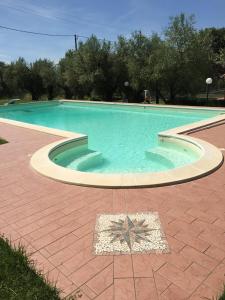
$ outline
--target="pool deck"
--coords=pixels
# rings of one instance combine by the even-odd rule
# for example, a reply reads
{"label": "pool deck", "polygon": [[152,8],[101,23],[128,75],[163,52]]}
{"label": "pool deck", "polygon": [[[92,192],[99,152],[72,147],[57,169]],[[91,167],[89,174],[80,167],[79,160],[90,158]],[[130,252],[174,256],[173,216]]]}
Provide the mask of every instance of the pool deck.
{"label": "pool deck", "polygon": [[[33,153],[46,144],[60,140],[60,137],[16,126],[0,123],[0,136],[10,142],[0,146],[0,232],[11,238],[14,243],[25,245],[40,269],[53,281],[57,281],[57,286],[63,290],[63,296],[80,291],[82,300],[94,299],[103,300],[175,300],[186,299],[197,300],[215,297],[222,289],[225,282],[225,163],[213,174],[197,180],[177,185],[153,188],[113,189],[92,188],[65,184],[43,177],[30,168],[30,159]],[[93,255],[93,235],[95,227],[96,215],[106,213],[133,213],[148,211],[158,212],[170,249],[170,253],[164,254],[107,255],[97,256]],[[220,148],[225,148],[225,124],[191,134],[193,136],[207,141]]]}

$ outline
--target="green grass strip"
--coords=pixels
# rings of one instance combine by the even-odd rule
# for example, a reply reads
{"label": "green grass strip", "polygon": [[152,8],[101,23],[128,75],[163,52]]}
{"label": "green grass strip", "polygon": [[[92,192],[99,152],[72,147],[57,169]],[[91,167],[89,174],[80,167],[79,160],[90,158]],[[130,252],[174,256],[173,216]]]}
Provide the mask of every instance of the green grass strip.
{"label": "green grass strip", "polygon": [[40,272],[36,271],[33,263],[26,254],[23,247],[16,248],[12,246],[8,240],[0,236],[0,299],[9,300],[60,300],[59,291],[56,287],[49,284]]}
{"label": "green grass strip", "polygon": [[3,144],[7,143],[8,142],[0,138],[0,145]]}
{"label": "green grass strip", "polygon": [[219,297],[219,300],[225,300],[225,287],[224,285],[224,290],[223,294]]}

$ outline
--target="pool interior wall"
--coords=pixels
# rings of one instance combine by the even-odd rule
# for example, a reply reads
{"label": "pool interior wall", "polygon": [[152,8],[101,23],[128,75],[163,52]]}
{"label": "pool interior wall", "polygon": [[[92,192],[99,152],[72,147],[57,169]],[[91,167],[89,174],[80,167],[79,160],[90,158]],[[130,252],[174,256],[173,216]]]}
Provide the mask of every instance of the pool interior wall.
{"label": "pool interior wall", "polygon": [[200,153],[175,144],[168,145],[164,142],[160,142],[158,138],[159,132],[216,116],[222,113],[221,110],[207,110],[159,108],[142,106],[134,106],[94,104],[62,102],[53,102],[18,105],[5,107],[0,109],[0,117],[74,132],[81,133],[88,135],[88,144],[77,147],[72,147],[52,157],[53,161],[61,166],[85,172],[106,173],[158,172],[183,166],[191,163],[200,158]]}

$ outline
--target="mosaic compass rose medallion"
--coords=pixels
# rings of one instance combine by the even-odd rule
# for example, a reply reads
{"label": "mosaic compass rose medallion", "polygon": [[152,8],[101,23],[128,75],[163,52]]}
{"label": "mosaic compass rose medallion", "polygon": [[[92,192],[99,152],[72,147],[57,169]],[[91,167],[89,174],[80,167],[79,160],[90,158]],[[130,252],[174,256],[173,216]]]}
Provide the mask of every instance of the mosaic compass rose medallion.
{"label": "mosaic compass rose medallion", "polygon": [[169,252],[168,244],[162,229],[158,214],[157,212],[145,212],[147,213],[125,214],[102,214],[97,216],[95,231],[94,246],[94,251],[96,255],[124,254],[141,253],[156,253]]}

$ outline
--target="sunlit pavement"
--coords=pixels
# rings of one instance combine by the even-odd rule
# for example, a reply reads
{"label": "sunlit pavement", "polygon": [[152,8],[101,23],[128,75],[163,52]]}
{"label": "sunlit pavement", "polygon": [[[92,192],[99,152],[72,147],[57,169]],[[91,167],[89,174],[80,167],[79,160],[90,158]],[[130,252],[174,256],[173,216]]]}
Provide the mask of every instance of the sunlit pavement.
{"label": "sunlit pavement", "polygon": [[[223,288],[225,267],[225,165],[212,174],[203,178],[183,184],[157,188],[131,189],[104,189],[83,187],[65,184],[43,177],[32,170],[29,163],[31,155],[39,148],[49,143],[60,139],[60,137],[0,123],[0,136],[10,142],[0,146],[0,232],[11,239],[16,244],[23,243],[36,262],[38,268],[42,270],[50,280],[57,282],[57,286],[62,290],[62,296],[73,294],[82,295],[81,299],[116,300],[132,300],[169,299],[174,300],[211,298],[217,296]],[[95,255],[93,247],[96,218],[97,214],[135,213],[137,212],[158,212],[159,217],[170,249],[170,253],[163,253],[115,255]],[[220,148],[225,148],[225,125],[198,132],[192,135],[210,142]]]}

